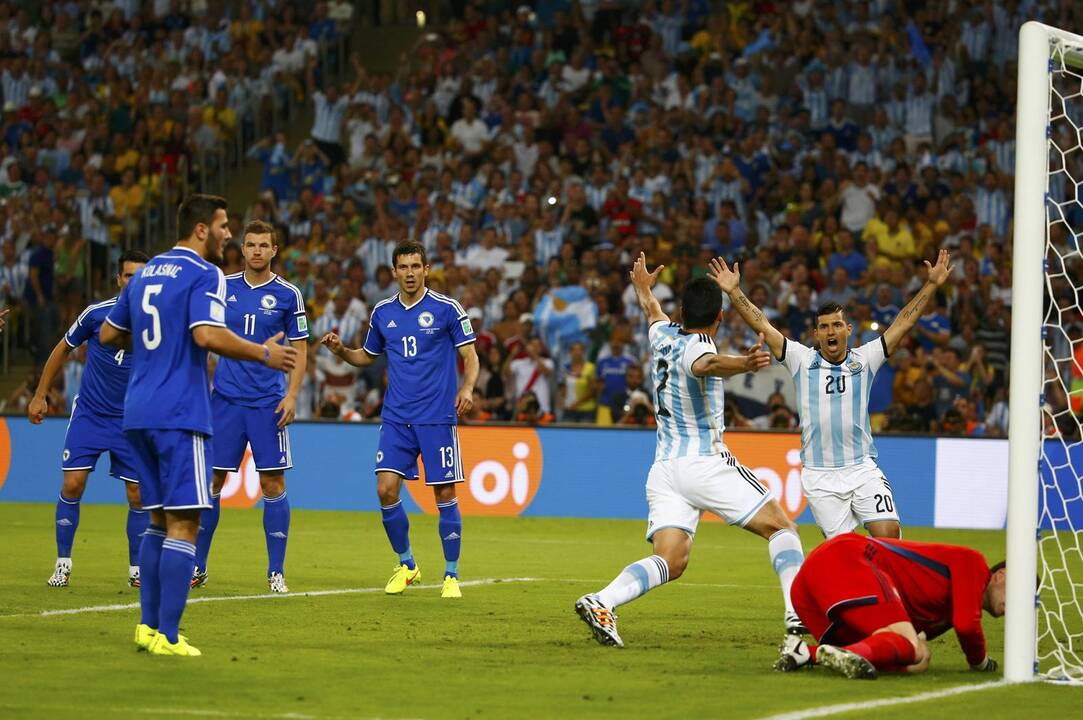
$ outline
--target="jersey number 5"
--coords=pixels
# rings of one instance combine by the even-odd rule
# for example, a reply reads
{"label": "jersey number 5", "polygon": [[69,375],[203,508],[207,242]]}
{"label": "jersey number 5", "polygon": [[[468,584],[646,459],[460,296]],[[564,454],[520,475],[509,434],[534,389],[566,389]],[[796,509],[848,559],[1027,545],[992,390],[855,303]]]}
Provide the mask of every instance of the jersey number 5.
{"label": "jersey number 5", "polygon": [[846,391],[846,377],[841,375],[837,376],[833,375],[826,375],[826,394],[844,394]]}
{"label": "jersey number 5", "polygon": [[144,346],[147,350],[154,350],[160,345],[162,338],[160,316],[158,310],[152,303],[152,299],[163,290],[163,284],[150,284],[145,287],[141,305],[142,309],[151,318],[151,327],[149,333],[147,329],[143,330],[141,335]]}

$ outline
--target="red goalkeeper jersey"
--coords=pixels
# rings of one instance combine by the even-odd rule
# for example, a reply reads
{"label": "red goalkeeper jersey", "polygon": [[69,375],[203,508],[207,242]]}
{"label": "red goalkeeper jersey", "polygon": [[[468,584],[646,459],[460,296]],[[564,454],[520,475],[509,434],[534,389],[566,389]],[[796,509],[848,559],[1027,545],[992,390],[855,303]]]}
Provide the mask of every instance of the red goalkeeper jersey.
{"label": "red goalkeeper jersey", "polygon": [[879,538],[862,538],[867,542],[864,557],[892,580],[917,632],[924,631],[931,640],[953,627],[968,661],[972,666],[980,663],[986,656],[985,640],[982,628],[982,600],[990,575],[985,559],[978,551],[959,546]]}

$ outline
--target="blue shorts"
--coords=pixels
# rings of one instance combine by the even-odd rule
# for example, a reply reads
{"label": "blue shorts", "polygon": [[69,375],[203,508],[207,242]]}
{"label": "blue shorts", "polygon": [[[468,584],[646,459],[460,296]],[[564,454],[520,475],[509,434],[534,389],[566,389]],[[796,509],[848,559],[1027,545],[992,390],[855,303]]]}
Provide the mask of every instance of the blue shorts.
{"label": "blue shorts", "polygon": [[135,454],[122,429],[122,418],[96,415],[80,407],[76,396],[67,430],[62,457],[62,467],[63,471],[84,470],[93,471],[100,455],[106,452],[110,454],[110,475],[129,483],[138,483],[142,476],[138,473]]}
{"label": "blue shorts", "polygon": [[215,433],[214,442],[213,469],[221,471],[238,471],[246,446],[250,444],[256,468],[260,472],[292,469],[292,458],[287,427],[280,429],[276,426],[279,418],[274,406],[260,407],[250,407],[236,404],[216,393],[212,393],[211,400],[212,415]]}
{"label": "blue shorts", "polygon": [[143,508],[173,510],[210,508],[210,480],[212,471],[208,451],[212,449],[210,436],[187,430],[168,430],[140,429],[125,431],[135,453],[141,478],[140,488]]}
{"label": "blue shorts", "polygon": [[426,468],[425,485],[440,485],[460,482],[464,480],[456,425],[424,425],[402,424],[385,421],[381,426],[375,471],[388,471],[396,473],[409,480],[414,480],[419,478],[418,458],[419,452]]}

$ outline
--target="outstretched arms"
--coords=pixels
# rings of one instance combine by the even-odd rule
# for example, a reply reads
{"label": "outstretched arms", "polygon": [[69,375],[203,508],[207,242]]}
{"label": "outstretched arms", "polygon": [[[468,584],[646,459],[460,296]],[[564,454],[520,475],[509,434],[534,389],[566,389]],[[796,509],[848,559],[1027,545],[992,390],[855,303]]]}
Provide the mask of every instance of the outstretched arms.
{"label": "outstretched arms", "polygon": [[696,377],[711,376],[726,378],[747,372],[754,372],[767,367],[770,363],[770,357],[768,353],[762,350],[765,336],[761,333],[755,346],[751,347],[745,355],[713,354],[706,354],[695,361],[692,365],[692,372]]}
{"label": "outstretched arms", "polygon": [[884,333],[884,339],[888,355],[892,354],[899,343],[913,328],[923,313],[928,302],[935,294],[938,288],[943,285],[950,276],[955,266],[949,264],[951,254],[946,250],[941,248],[935,266],[925,260],[925,264],[928,269],[928,279],[924,285],[919,291],[902,310]]}
{"label": "outstretched arms", "polygon": [[742,291],[739,284],[740,280],[739,266],[736,262],[731,270],[723,258],[711,259],[708,276],[717,283],[723,292],[727,293],[733,305],[746,323],[761,336],[761,343],[765,340],[774,358],[781,358],[785,342],[785,338],[767,319],[763,312],[752,303]]}
{"label": "outstretched arms", "polygon": [[651,290],[664,266],[660,265],[652,272],[647,272],[645,255],[641,252],[630,273],[630,279],[636,294],[639,305],[647,319],[649,325],[659,321],[669,321],[669,317],[663,312],[658,301],[653,295]]}

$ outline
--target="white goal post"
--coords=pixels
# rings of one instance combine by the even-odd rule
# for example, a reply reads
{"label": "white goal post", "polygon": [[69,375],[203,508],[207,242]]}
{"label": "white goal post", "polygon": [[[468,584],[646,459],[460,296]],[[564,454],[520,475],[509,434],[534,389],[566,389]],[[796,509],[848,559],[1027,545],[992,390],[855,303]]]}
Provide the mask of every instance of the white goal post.
{"label": "white goal post", "polygon": [[[1083,283],[1083,273],[1078,273],[1079,241],[1066,218],[1066,210],[1083,211],[1072,170],[1083,147],[1059,148],[1054,138],[1058,124],[1083,128],[1083,79],[1083,37],[1036,22],[1026,22],[1019,34],[1010,371],[1009,483],[1007,525],[1007,600],[1005,630],[1004,679],[1015,683],[1040,676],[1075,682],[1083,681],[1077,614],[1078,566],[1068,561],[1079,548],[1079,534],[1072,525],[1066,505],[1081,502],[1073,495],[1065,496],[1057,480],[1043,480],[1042,465],[1049,469],[1045,443],[1050,438],[1069,453],[1076,449],[1071,438],[1055,430],[1062,421],[1078,423],[1070,408],[1049,406],[1046,393],[1056,391],[1060,402],[1072,395],[1059,392],[1066,371],[1064,346],[1070,366],[1073,347],[1060,323],[1063,309],[1077,312],[1078,306],[1060,307],[1056,289],[1065,283],[1078,289]],[[1072,184],[1071,199],[1050,196],[1051,180]],[[1062,252],[1064,231],[1073,237],[1076,249]],[[1052,555],[1061,555],[1055,567],[1048,558]],[[1038,537],[1044,526],[1052,538]],[[1059,226],[1051,245],[1051,226]],[[1035,576],[1041,577],[1039,590],[1035,588]]]}

